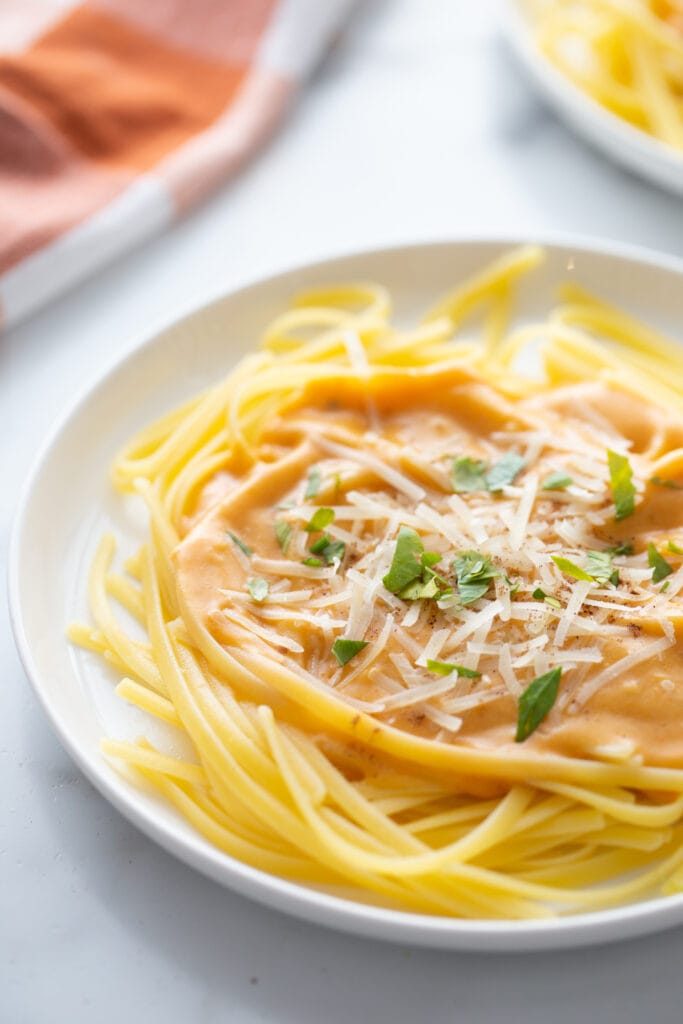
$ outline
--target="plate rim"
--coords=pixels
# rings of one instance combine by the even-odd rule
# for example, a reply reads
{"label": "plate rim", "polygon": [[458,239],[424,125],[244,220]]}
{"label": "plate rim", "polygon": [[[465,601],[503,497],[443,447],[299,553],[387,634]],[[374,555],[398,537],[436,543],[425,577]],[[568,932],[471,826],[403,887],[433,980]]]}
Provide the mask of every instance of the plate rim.
{"label": "plate rim", "polygon": [[191,304],[184,312],[155,321],[147,329],[135,332],[131,343],[87,380],[46,433],[20,489],[10,534],[7,574],[10,622],[24,672],[59,741],[97,791],[131,823],[180,860],[227,888],[271,908],[332,929],[408,945],[476,952],[523,952],[541,949],[575,948],[658,932],[683,924],[683,893],[571,916],[540,920],[460,919],[384,908],[322,892],[251,867],[214,847],[199,835],[178,835],[168,823],[148,813],[136,803],[134,786],[111,769],[104,758],[88,755],[70,733],[42,681],[23,622],[21,595],[21,546],[32,497],[57,442],[93,394],[166,331],[190,321],[222,301],[253,289],[266,287],[281,278],[357,258],[381,258],[395,253],[438,247],[459,249],[485,245],[493,249],[532,243],[554,250],[570,250],[630,263],[638,263],[683,276],[683,259],[642,246],[569,233],[539,232],[530,240],[513,231],[430,237],[374,247],[342,249],[324,257],[287,264],[266,274],[250,275],[242,281]]}
{"label": "plate rim", "polygon": [[[630,171],[668,191],[683,195],[683,153],[636,127],[605,108],[566,77],[542,54],[534,42],[530,16],[525,10],[526,0],[505,0],[502,25],[504,34],[514,54],[547,102],[570,127],[593,147]],[[610,136],[615,137],[616,143],[609,142]]]}

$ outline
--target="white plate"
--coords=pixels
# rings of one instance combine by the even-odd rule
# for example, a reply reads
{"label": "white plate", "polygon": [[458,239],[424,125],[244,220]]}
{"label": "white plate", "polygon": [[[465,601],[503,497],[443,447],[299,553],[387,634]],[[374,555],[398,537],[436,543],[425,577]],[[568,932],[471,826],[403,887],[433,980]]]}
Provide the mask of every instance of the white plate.
{"label": "white plate", "polygon": [[[47,441],[29,479],[17,516],[10,551],[10,606],[18,646],[33,687],[64,744],[91,782],[127,817],[161,845],[210,877],[263,903],[319,923],[360,934],[410,943],[469,950],[525,950],[575,946],[645,933],[683,922],[683,897],[662,898],[605,912],[543,922],[462,921],[388,910],[344,899],[269,876],[242,864],[215,849],[156,795],[133,786],[113,771],[99,753],[100,736],[133,737],[150,720],[112,694],[115,679],[94,656],[68,646],[63,633],[69,619],[86,616],[85,577],[95,544],[103,531],[113,527],[130,552],[139,541],[144,527],[131,508],[111,492],[107,477],[108,464],[121,444],[146,422],[225,373],[256,340],[264,326],[297,289],[327,282],[352,279],[376,279],[389,287],[395,297],[397,320],[409,322],[450,285],[482,266],[516,242],[511,240],[431,243],[351,255],[289,271],[215,300],[142,343],[87,391]],[[549,246],[548,263],[522,286],[519,312],[525,317],[544,314],[557,284],[571,273],[598,292],[672,333],[683,325],[683,264],[631,249],[609,250],[566,240]]]}
{"label": "white plate", "polygon": [[683,155],[614,115],[591,98],[564,76],[542,53],[536,45],[528,0],[506,0],[505,26],[507,35],[514,50],[532,78],[556,110],[587,140],[622,165],[660,186],[679,194],[683,194]]}

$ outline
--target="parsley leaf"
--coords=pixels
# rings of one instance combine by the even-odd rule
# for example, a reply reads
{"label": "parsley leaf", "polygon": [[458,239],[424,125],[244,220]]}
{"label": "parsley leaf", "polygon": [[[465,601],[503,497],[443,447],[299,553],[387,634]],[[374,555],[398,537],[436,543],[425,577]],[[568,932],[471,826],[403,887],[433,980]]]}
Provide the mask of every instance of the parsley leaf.
{"label": "parsley leaf", "polygon": [[315,543],[311,544],[310,549],[311,553],[316,555],[320,554],[328,565],[332,565],[337,558],[340,562],[343,559],[345,551],[345,542],[338,540],[331,540],[328,534],[324,533]]}
{"label": "parsley leaf", "polygon": [[655,583],[662,581],[673,572],[673,567],[662,557],[654,543],[650,542],[647,549],[648,561],[649,566],[653,569],[652,580]]}
{"label": "parsley leaf", "polygon": [[397,594],[414,581],[422,577],[423,567],[418,558],[424,553],[424,545],[419,535],[412,528],[401,526],[399,531],[392,561],[389,571],[383,578],[383,585],[392,593]]}
{"label": "parsley leaf", "polygon": [[613,567],[613,556],[610,550],[589,550],[587,554],[587,561],[586,570],[595,582],[605,585],[609,582],[616,586],[619,584],[619,571]]}
{"label": "parsley leaf", "polygon": [[436,597],[440,594],[440,589],[436,577],[433,575],[426,579],[418,579],[409,584],[397,593],[401,599],[409,600],[430,599]]}
{"label": "parsley leaf", "polygon": [[632,543],[628,542],[623,542],[603,549],[613,556],[628,556],[633,555],[634,551]]}
{"label": "parsley leaf", "polygon": [[492,467],[488,472],[486,476],[486,484],[489,491],[493,493],[502,491],[505,486],[512,483],[525,464],[524,460],[521,456],[508,452],[497,462]]}
{"label": "parsley leaf", "polygon": [[270,586],[267,580],[262,577],[257,577],[247,581],[247,589],[251,596],[256,602],[261,603],[265,600],[269,592]]}
{"label": "parsley leaf", "polygon": [[542,490],[563,490],[573,483],[573,479],[565,473],[561,471],[554,471],[542,481],[541,486]]}
{"label": "parsley leaf", "polygon": [[466,457],[453,459],[451,470],[451,481],[454,492],[459,493],[482,491],[486,489],[486,462]]}
{"label": "parsley leaf", "polygon": [[563,667],[559,666],[533,680],[519,698],[517,728],[515,738],[515,742],[522,742],[532,734],[546,716],[552,707],[557,697]]}
{"label": "parsley leaf", "polygon": [[539,586],[532,592],[532,598],[543,601],[550,606],[556,608],[561,608],[562,606],[560,601],[556,598],[546,594]]}
{"label": "parsley leaf", "polygon": [[315,532],[320,531],[332,523],[335,517],[333,509],[326,507],[318,508],[304,528],[308,532]]}
{"label": "parsley leaf", "polygon": [[304,495],[304,499],[307,500],[314,497],[319,493],[321,486],[322,478],[320,470],[318,466],[313,466],[309,472],[307,484]]}
{"label": "parsley leaf", "polygon": [[500,576],[500,572],[494,567],[490,556],[481,554],[474,550],[469,550],[460,553],[453,563],[453,568],[456,574],[459,594],[463,605],[467,605],[475,602],[486,594],[492,580]]}
{"label": "parsley leaf", "polygon": [[340,666],[344,666],[354,657],[368,645],[368,642],[355,640],[337,638],[334,643],[332,648],[332,652]]}
{"label": "parsley leaf", "polygon": [[321,559],[316,557],[308,557],[302,560],[302,564],[312,567],[322,567],[323,563]]}
{"label": "parsley leaf", "polygon": [[274,524],[274,529],[277,540],[283,553],[286,553],[291,537],[292,531],[292,527],[286,520],[276,520]]}
{"label": "parsley leaf", "polygon": [[615,517],[617,522],[633,514],[635,510],[635,498],[636,490],[632,480],[632,470],[627,457],[607,448],[608,463],[610,478],[610,483],[615,509]]}
{"label": "parsley leaf", "polygon": [[683,490],[683,484],[677,482],[671,479],[665,479],[656,475],[651,477],[649,482],[658,486],[664,487],[675,490]]}
{"label": "parsley leaf", "polygon": [[426,664],[427,669],[432,672],[439,675],[445,676],[454,672],[460,677],[475,679],[481,677],[481,673],[477,671],[457,665],[436,660],[427,659]]}
{"label": "parsley leaf", "polygon": [[672,553],[678,555],[683,555],[683,548],[682,548],[671,540],[667,541],[667,550]]}
{"label": "parsley leaf", "polygon": [[569,560],[559,556],[552,556],[552,560],[563,573],[579,581],[593,581],[593,577],[587,572]]}
{"label": "parsley leaf", "polygon": [[230,538],[244,554],[248,557],[254,553],[252,549],[234,533],[226,529],[226,533]]}

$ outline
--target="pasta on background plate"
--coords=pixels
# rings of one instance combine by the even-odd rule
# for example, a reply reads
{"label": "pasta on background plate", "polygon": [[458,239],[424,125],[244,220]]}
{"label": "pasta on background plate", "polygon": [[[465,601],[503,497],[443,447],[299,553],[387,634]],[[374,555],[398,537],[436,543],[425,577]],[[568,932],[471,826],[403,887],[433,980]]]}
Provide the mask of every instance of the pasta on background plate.
{"label": "pasta on background plate", "polygon": [[536,24],[540,49],[566,77],[599,104],[629,124],[674,148],[683,150],[683,3],[679,0],[531,0],[529,6]]}
{"label": "pasta on background plate", "polygon": [[514,289],[543,261],[543,250],[530,246],[508,253],[449,293],[410,331],[392,326],[390,296],[380,285],[348,284],[304,293],[267,328],[259,350],[242,360],[226,378],[141,432],[117,457],[111,473],[119,492],[140,494],[149,508],[149,534],[141,548],[114,572],[115,540],[105,536],[92,566],[88,593],[94,625],[72,625],[70,639],[100,654],[119,672],[119,696],[182,731],[194,753],[185,761],[147,742],[104,739],[103,752],[123,769],[157,788],[212,844],[258,869],[361,900],[426,913],[472,918],[528,918],[590,910],[680,889],[683,879],[683,371],[678,346],[572,283],[543,321],[514,325]]}

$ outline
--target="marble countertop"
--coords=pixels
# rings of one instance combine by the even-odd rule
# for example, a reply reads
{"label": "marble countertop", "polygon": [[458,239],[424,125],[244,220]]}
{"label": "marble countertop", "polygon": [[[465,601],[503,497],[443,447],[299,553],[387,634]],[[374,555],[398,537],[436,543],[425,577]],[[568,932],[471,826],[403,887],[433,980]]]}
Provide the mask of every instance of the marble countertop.
{"label": "marble countertop", "polygon": [[[683,204],[613,166],[578,140],[547,110],[507,53],[499,34],[500,7],[495,0],[373,0],[359,11],[280,134],[241,178],[186,220],[0,339],[0,403],[4,424],[0,502],[0,570],[4,567],[15,498],[40,440],[72,395],[147,329],[216,292],[256,275],[337,251],[404,240],[474,234],[571,232],[642,244],[683,257]],[[573,1024],[577,1021],[675,1023],[681,1020],[683,930],[582,952],[480,956],[412,950],[340,935],[269,912],[206,880],[165,853],[132,827],[91,788],[55,739],[20,667],[5,615],[0,614],[0,656],[4,697],[0,719],[1,804],[0,1019],[11,1024],[129,1021],[276,1022],[283,1024],[444,1021]]]}

